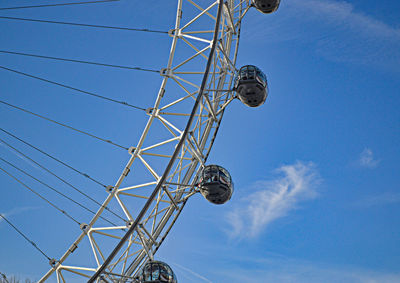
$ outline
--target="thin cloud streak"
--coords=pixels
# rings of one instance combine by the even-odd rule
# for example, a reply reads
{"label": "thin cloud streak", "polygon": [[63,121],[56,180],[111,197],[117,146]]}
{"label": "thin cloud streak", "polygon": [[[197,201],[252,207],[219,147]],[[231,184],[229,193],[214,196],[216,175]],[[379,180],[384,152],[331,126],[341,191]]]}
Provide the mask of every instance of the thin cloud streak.
{"label": "thin cloud streak", "polygon": [[[25,207],[17,207],[7,212],[0,212],[0,214],[4,215],[5,217],[9,217],[11,216],[20,214],[24,212],[29,211],[35,210],[41,208],[39,207],[27,206]],[[2,218],[0,218],[0,223],[5,220]]]}
{"label": "thin cloud streak", "polygon": [[195,272],[194,271],[179,264],[171,262],[171,264],[179,268],[184,271],[185,271],[198,278],[206,282],[212,283],[213,282],[203,276]]}
{"label": "thin cloud streak", "polygon": [[370,16],[356,11],[353,5],[348,2],[343,1],[321,0],[310,0],[300,1],[296,0],[289,3],[297,8],[301,10],[300,6],[307,7],[308,11],[303,11],[308,14],[307,21],[318,21],[322,24],[328,35],[317,39],[316,48],[316,53],[331,61],[373,65],[383,67],[390,70],[399,71],[398,66],[400,63],[400,30],[389,25]]}
{"label": "thin cloud streak", "polygon": [[26,158],[17,152],[7,146],[2,142],[0,140],[0,146],[2,147],[13,154],[19,158],[24,161],[31,166],[37,169],[41,169],[38,166],[31,161]]}
{"label": "thin cloud streak", "polygon": [[400,30],[392,27],[383,22],[382,22],[362,13],[355,11],[354,7],[351,3],[344,1],[322,0],[295,0],[289,1],[289,5],[292,5],[299,9],[307,7],[307,11],[313,13],[312,16],[322,18],[328,23],[339,26],[345,26],[370,37],[383,37],[392,40],[400,40]]}
{"label": "thin cloud streak", "polygon": [[297,208],[300,202],[316,198],[318,194],[316,189],[321,180],[313,162],[305,163],[299,161],[294,164],[283,166],[275,170],[282,175],[271,181],[260,181],[256,183],[257,191],[253,193],[242,201],[242,206],[237,207],[227,214],[227,220],[232,228],[228,233],[232,237],[244,238],[245,237],[252,238],[256,237],[266,229],[270,224],[278,219],[286,216],[292,211]]}
{"label": "thin cloud streak", "polygon": [[247,19],[257,32],[244,32],[248,37],[261,41],[276,42],[295,41],[297,45],[307,44],[309,50],[313,48],[316,54],[330,61],[339,62],[345,62],[378,67],[398,73],[400,62],[400,30],[359,11],[349,2],[345,1],[323,0],[288,0],[283,3],[276,14],[271,15],[268,26],[263,25],[257,18]]}
{"label": "thin cloud streak", "polygon": [[[311,41],[316,39],[312,35],[321,32],[327,37],[334,32],[345,33],[347,36],[349,32],[353,32],[354,36],[358,37],[362,36],[370,38],[379,38],[388,40],[394,42],[400,42],[400,29],[391,26],[370,16],[357,11],[350,2],[330,0],[287,0],[282,6],[276,15],[271,15],[268,26],[259,23],[258,17],[248,19],[252,25],[256,25],[256,33],[252,31],[251,34],[260,37],[264,37],[268,34],[268,41],[297,40]],[[284,12],[280,11],[285,8]],[[318,31],[317,28],[323,29]]]}
{"label": "thin cloud streak", "polygon": [[[157,257],[160,259],[164,261],[169,263],[170,264],[175,266],[184,271],[188,273],[190,273],[192,279],[194,275],[195,276],[203,281],[211,283],[213,282],[203,276],[197,273],[191,269],[187,267],[185,267],[180,264],[173,262],[167,260],[161,257]],[[184,274],[182,275],[185,277],[187,277],[187,279],[190,279],[190,277],[189,277]]]}

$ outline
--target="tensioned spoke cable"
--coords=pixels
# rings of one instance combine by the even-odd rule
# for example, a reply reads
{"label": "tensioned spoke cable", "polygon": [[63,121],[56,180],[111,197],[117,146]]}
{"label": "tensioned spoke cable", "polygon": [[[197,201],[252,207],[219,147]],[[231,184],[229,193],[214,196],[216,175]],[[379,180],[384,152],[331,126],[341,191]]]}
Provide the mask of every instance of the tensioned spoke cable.
{"label": "tensioned spoke cable", "polygon": [[123,69],[134,70],[145,71],[149,71],[159,73],[159,71],[157,70],[148,69],[137,67],[124,66],[118,65],[110,64],[95,62],[80,60],[64,58],[48,56],[26,53],[17,52],[4,50],[0,50],[0,53],[10,54],[15,55],[28,56],[38,58],[55,60],[62,61],[78,63],[88,64],[101,66],[118,68]]}
{"label": "tensioned spoke cable", "polygon": [[[67,199],[84,209],[89,212],[93,214],[95,214],[97,213],[93,211],[77,201],[68,196],[51,186],[38,179],[10,162],[0,157],[0,160],[4,162],[10,166],[21,172],[26,175],[38,182],[48,188]],[[101,216],[100,217],[100,218],[114,226],[118,226],[116,224]]]}
{"label": "tensioned spoke cable", "polygon": [[9,10],[16,9],[35,8],[50,7],[61,6],[74,5],[93,4],[99,3],[114,2],[121,1],[119,0],[99,0],[95,1],[91,1],[79,2],[63,3],[53,4],[33,5],[29,6],[9,7],[6,7],[0,8],[0,10]]}
{"label": "tensioned spoke cable", "polygon": [[[0,277],[1,275],[5,283],[9,283],[9,281],[7,279],[6,275],[1,272],[0,273]],[[1,217],[1,213],[0,215]]]}
{"label": "tensioned spoke cable", "polygon": [[110,140],[104,139],[84,131],[77,129],[73,127],[56,121],[41,115],[35,113],[20,107],[11,104],[4,101],[0,100],[0,103],[4,104],[8,106],[19,110],[24,112],[35,116],[53,123],[57,124],[57,125],[65,127],[75,131],[86,135],[99,140],[113,145],[123,149],[128,150],[129,148],[118,144],[113,142]]}
{"label": "tensioned spoke cable", "polygon": [[36,150],[50,158],[61,164],[70,169],[83,176],[104,187],[105,188],[107,188],[107,186],[102,183],[91,177],[87,174],[80,171],[71,166],[60,160],[45,152],[37,147],[36,147],[29,143],[18,137],[6,130],[2,128],[0,128],[1,131],[14,138],[28,146]]}
{"label": "tensioned spoke cable", "polygon": [[43,200],[66,216],[79,225],[81,225],[81,223],[74,218],[68,213],[64,210],[61,209],[43,196],[28,186],[16,177],[5,170],[1,167],[0,166],[0,170],[1,170],[16,181],[36,195]]}
{"label": "tensioned spoke cable", "polygon": [[86,94],[92,96],[112,102],[117,103],[137,109],[145,111],[147,110],[144,108],[132,105],[126,102],[121,101],[113,99],[103,96],[90,92],[86,91],[73,87],[63,84],[49,80],[29,74],[12,69],[2,66],[0,66],[0,68],[5,70],[19,74],[25,76],[39,80],[52,84],[76,91],[80,93]]}
{"label": "tensioned spoke cable", "polygon": [[2,139],[0,137],[0,142],[1,142],[16,152],[20,155],[36,165],[51,175],[55,177],[62,182],[70,187],[90,200],[101,207],[108,211],[112,214],[125,222],[126,220],[117,214],[107,207],[103,205],[85,193],[80,190],[76,187],[67,181],[57,175],[42,165],[23,153]]}
{"label": "tensioned spoke cable", "polygon": [[81,23],[65,22],[48,20],[36,19],[26,18],[14,17],[0,16],[0,19],[16,20],[23,21],[37,22],[42,23],[59,24],[64,25],[79,26],[83,27],[100,28],[106,29],[123,30],[127,31],[144,32],[155,33],[168,34],[168,31],[156,30],[144,28],[133,28],[125,27],[107,26],[103,25],[85,24]]}
{"label": "tensioned spoke cable", "polygon": [[52,259],[44,253],[37,245],[36,243],[31,240],[25,235],[15,226],[2,214],[0,212],[0,217],[1,217],[16,231],[26,240],[36,249],[44,256],[50,261]]}

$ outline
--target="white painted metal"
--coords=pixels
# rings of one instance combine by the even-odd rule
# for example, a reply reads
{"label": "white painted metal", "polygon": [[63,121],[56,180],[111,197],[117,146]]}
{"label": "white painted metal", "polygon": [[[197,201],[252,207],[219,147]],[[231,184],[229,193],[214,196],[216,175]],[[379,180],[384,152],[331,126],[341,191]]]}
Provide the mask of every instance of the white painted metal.
{"label": "white painted metal", "polygon": [[[250,4],[248,0],[209,1],[205,0],[178,0],[175,28],[170,32],[172,43],[167,66],[162,71],[162,83],[153,107],[148,111],[149,119],[135,148],[129,150],[131,155],[121,175],[101,207],[87,226],[55,265],[38,282],[45,282],[54,272],[58,282],[66,282],[67,276],[75,275],[84,278],[91,278],[94,274],[106,261],[111,249],[118,244],[122,247],[105,267],[102,277],[108,282],[122,282],[135,276],[142,265],[155,254],[179,216],[189,197],[197,192],[193,184],[195,175],[205,163],[211,149],[226,107],[234,98],[230,91],[232,84],[239,41],[241,21]],[[118,209],[126,219],[126,223],[119,223],[118,227],[104,225],[98,220],[108,205],[113,205],[114,210]],[[144,181],[128,178],[128,174],[134,174],[135,170],[147,170],[149,178]],[[72,265],[74,258],[84,259],[85,266]],[[89,249],[79,249],[87,236]],[[137,225],[131,235],[125,234],[137,221]],[[140,206],[140,200],[145,201],[150,205]],[[120,243],[123,236],[128,236],[127,241]],[[209,70],[203,70],[210,60]],[[130,184],[122,187],[123,180]],[[137,218],[143,211],[143,217]],[[223,13],[218,13],[220,8]],[[192,15],[189,19],[186,15]]]}

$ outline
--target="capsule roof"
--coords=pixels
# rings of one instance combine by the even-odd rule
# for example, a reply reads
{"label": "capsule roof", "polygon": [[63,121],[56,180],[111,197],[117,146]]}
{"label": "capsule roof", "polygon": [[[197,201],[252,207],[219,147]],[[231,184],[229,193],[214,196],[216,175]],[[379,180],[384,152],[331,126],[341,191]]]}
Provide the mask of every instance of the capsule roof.
{"label": "capsule roof", "polygon": [[253,65],[246,65],[241,67],[236,76],[235,79],[234,89],[238,95],[238,98],[245,104],[250,107],[258,107],[264,103],[268,95],[268,88],[267,79],[264,73],[257,67]]}
{"label": "capsule roof", "polygon": [[280,3],[280,0],[253,0],[253,3],[257,10],[258,10],[261,12],[266,14],[275,12],[279,7]]}
{"label": "capsule roof", "polygon": [[139,282],[142,283],[177,283],[177,281],[176,277],[174,273],[168,264],[165,263],[160,261],[148,261],[143,267],[139,276]]}

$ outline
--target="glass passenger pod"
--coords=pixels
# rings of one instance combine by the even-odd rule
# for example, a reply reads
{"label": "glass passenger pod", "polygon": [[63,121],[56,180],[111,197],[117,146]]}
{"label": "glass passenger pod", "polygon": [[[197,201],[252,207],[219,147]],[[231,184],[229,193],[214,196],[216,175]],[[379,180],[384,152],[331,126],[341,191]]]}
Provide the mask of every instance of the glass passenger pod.
{"label": "glass passenger pod", "polygon": [[241,67],[238,73],[235,78],[234,90],[235,90],[240,100],[246,105],[250,107],[258,107],[264,103],[268,95],[268,87],[266,75],[258,68],[252,65],[248,65]]}
{"label": "glass passenger pod", "polygon": [[176,277],[174,273],[168,264],[165,263],[160,261],[150,261],[146,263],[142,269],[141,273],[139,276],[139,282],[142,283],[177,283],[177,281]]}
{"label": "glass passenger pod", "polygon": [[200,171],[198,179],[198,185],[201,193],[206,199],[212,203],[217,204],[222,204],[228,201],[231,197],[234,189],[232,179],[228,171],[222,167],[217,165],[207,165]]}
{"label": "glass passenger pod", "polygon": [[258,10],[263,13],[268,14],[266,13],[271,13],[275,11],[279,8],[280,0],[253,0],[253,3],[257,10]]}

